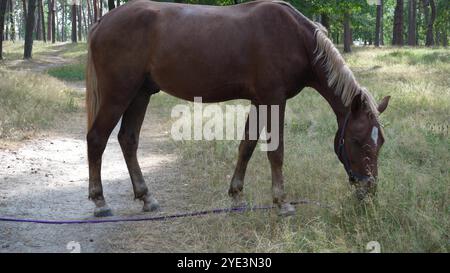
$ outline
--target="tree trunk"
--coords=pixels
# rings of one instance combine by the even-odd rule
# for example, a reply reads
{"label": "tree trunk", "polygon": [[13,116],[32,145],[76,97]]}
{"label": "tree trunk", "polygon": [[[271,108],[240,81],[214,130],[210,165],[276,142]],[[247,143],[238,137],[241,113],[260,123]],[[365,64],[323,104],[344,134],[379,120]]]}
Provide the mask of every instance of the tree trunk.
{"label": "tree trunk", "polygon": [[51,9],[48,11],[51,12],[51,35],[52,43],[55,43],[56,41],[56,17],[55,12],[56,14],[55,0],[51,0]]}
{"label": "tree trunk", "polygon": [[380,5],[377,5],[376,18],[375,35],[375,46],[378,47],[380,46],[381,27],[382,15],[382,6],[380,2]]}
{"label": "tree trunk", "polygon": [[403,44],[403,8],[404,4],[403,0],[397,0],[397,1],[394,13],[394,18],[393,35],[392,44],[395,45],[402,46]]}
{"label": "tree trunk", "polygon": [[98,18],[98,5],[97,0],[93,0],[93,7],[94,19],[93,24],[97,22]]}
{"label": "tree trunk", "polygon": [[48,10],[47,19],[47,40],[50,41],[52,40],[52,11],[51,13],[52,7],[52,2],[51,0],[47,0],[47,6]]}
{"label": "tree trunk", "polygon": [[115,3],[114,2],[116,1],[112,0],[108,0],[108,10],[110,11],[115,8]]}
{"label": "tree trunk", "polygon": [[92,17],[91,8],[90,1],[86,1],[87,5],[88,22],[88,24],[89,28],[92,24]]}
{"label": "tree trunk", "polygon": [[380,29],[381,27],[380,32],[380,44],[382,45],[386,44],[384,42],[384,0],[380,0],[381,8],[381,24]]}
{"label": "tree trunk", "polygon": [[[116,7],[119,7],[120,5],[120,0],[117,0],[116,3]],[[176,2],[176,1],[175,0],[175,2]]]}
{"label": "tree trunk", "polygon": [[4,30],[4,22],[6,10],[7,0],[0,0],[0,60],[4,59],[3,58],[2,53],[3,40]]}
{"label": "tree trunk", "polygon": [[8,0],[6,2],[6,4],[4,16],[4,32],[3,30],[4,35],[0,36],[0,39],[5,40],[9,40],[9,20],[7,19],[7,15],[9,15],[9,9],[10,1]]}
{"label": "tree trunk", "polygon": [[348,53],[351,52],[351,45],[352,43],[350,21],[350,15],[348,11],[345,11],[344,16],[344,52]]}
{"label": "tree trunk", "polygon": [[23,15],[25,24],[26,26],[27,17],[27,13],[28,15],[27,10],[27,6],[26,1],[28,0],[22,0],[23,6]]}
{"label": "tree trunk", "polygon": [[330,30],[330,26],[329,17],[326,13],[322,13],[320,17],[321,17],[321,23],[328,31],[329,32]]}
{"label": "tree trunk", "polygon": [[72,4],[71,7],[71,39],[72,43],[77,43],[77,6],[76,4]]}
{"label": "tree trunk", "polygon": [[64,1],[61,3],[62,7],[62,15],[61,32],[61,39],[64,43],[66,40],[66,28],[65,30],[66,22],[66,8],[65,1]]}
{"label": "tree trunk", "polygon": [[46,36],[45,19],[44,15],[43,0],[39,0],[39,10],[41,21],[41,23],[42,39],[45,43],[47,41]]}
{"label": "tree trunk", "polygon": [[25,36],[24,55],[24,59],[30,59],[32,56],[33,36],[33,33],[35,21],[36,0],[28,0],[28,11],[25,29]]}
{"label": "tree trunk", "polygon": [[[424,9],[426,20],[427,28],[426,37],[426,41],[425,45],[428,46],[434,46],[433,28],[436,17],[436,8],[434,0],[423,0],[424,4]],[[429,10],[428,6],[431,7],[431,18],[429,14]]]}
{"label": "tree trunk", "polygon": [[42,27],[41,21],[40,4],[40,0],[36,0],[36,20],[35,24],[36,36],[36,40],[42,40],[42,31],[41,27]]}
{"label": "tree trunk", "polygon": [[82,16],[81,11],[82,7],[81,4],[81,0],[79,4],[77,7],[77,11],[78,27],[78,41],[81,41],[82,39]]}
{"label": "tree trunk", "polygon": [[103,15],[103,0],[100,0],[99,16],[101,18]]}
{"label": "tree trunk", "polygon": [[[420,0],[417,4],[417,10],[418,8],[417,15],[417,22],[422,22],[422,14],[425,12],[421,9],[423,9],[423,5],[419,4],[421,3]],[[416,25],[416,46],[419,46],[419,29],[419,25]]]}
{"label": "tree trunk", "polygon": [[16,37],[15,25],[14,20],[14,2],[15,1],[9,0],[9,14],[10,32],[10,37],[11,41],[15,41]]}
{"label": "tree trunk", "polygon": [[417,0],[409,0],[408,3],[408,45],[411,46],[415,46],[416,44],[416,35],[417,15]]}
{"label": "tree trunk", "polygon": [[81,4],[80,8],[83,20],[84,26],[84,32],[86,40],[88,39],[88,25],[86,13],[85,10],[86,10]]}

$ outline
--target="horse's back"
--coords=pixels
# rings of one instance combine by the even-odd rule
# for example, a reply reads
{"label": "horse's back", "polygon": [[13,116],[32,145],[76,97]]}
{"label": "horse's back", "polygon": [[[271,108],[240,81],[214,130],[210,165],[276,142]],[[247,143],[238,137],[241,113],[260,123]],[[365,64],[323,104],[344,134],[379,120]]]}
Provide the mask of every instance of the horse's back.
{"label": "horse's back", "polygon": [[94,30],[91,38],[93,48],[104,49],[102,55],[109,55],[104,60],[121,62],[125,67],[133,66],[133,70],[140,69],[150,74],[152,78],[162,90],[185,99],[191,99],[195,96],[202,96],[205,100],[214,101],[238,98],[249,98],[253,96],[251,88],[253,83],[269,76],[265,74],[270,70],[272,75],[294,69],[286,69],[295,66],[291,60],[297,60],[301,47],[298,35],[298,21],[285,5],[268,1],[259,1],[224,7],[154,2],[137,0],[113,10],[102,18]]}

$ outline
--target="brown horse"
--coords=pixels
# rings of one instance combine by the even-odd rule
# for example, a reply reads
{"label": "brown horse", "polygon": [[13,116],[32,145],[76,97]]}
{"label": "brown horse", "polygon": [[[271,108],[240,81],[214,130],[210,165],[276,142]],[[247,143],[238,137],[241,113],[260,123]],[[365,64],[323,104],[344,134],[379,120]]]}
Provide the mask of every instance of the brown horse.
{"label": "brown horse", "polygon": [[[360,86],[339,53],[328,38],[324,28],[308,19],[289,4],[281,1],[258,1],[224,7],[164,3],[136,0],[114,9],[93,26],[90,32],[87,76],[88,146],[89,174],[89,197],[96,205],[95,216],[111,215],[103,195],[101,180],[101,167],[102,155],[111,132],[121,117],[122,121],[118,137],[133,185],[135,197],[144,201],[144,211],[155,210],[160,206],[147,189],[136,155],[140,130],[151,95],[162,90],[176,97],[191,101],[196,97],[201,97],[204,102],[218,102],[235,99],[248,99],[257,108],[262,105],[279,106],[279,145],[275,150],[266,152],[271,166],[273,202],[280,208],[280,214],[292,214],[295,210],[286,199],[283,183],[282,167],[283,163],[283,129],[286,100],[295,96],[306,86],[316,89],[329,103],[336,115],[338,126],[335,141],[335,151],[345,168],[351,182],[357,186],[359,195],[363,196],[375,188],[377,173],[377,157],[384,140],[378,117],[387,107],[389,97],[384,98],[380,104],[376,103],[370,93]],[[240,143],[237,164],[228,193],[237,204],[241,201],[245,173],[248,162],[258,141],[248,138],[249,119],[247,119],[245,137]]]}

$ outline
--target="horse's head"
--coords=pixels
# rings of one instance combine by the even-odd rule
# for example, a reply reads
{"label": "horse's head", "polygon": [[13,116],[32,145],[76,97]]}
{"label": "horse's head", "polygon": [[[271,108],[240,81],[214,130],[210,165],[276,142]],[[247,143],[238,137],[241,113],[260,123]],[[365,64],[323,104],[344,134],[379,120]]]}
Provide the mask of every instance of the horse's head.
{"label": "horse's head", "polygon": [[[348,175],[350,183],[356,187],[356,193],[358,198],[362,200],[368,193],[375,194],[377,183],[377,160],[380,149],[384,142],[384,136],[383,131],[377,117],[370,108],[365,98],[360,94],[354,97],[351,104],[350,110],[341,124],[336,134],[335,141],[335,150],[338,157],[343,164]],[[385,97],[376,107],[380,114],[387,108],[390,97]]]}

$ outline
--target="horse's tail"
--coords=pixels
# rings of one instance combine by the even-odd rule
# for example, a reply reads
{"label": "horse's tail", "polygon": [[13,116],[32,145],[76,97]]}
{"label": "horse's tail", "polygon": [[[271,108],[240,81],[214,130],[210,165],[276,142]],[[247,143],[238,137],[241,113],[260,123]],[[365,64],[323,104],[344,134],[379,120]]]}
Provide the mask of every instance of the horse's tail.
{"label": "horse's tail", "polygon": [[87,121],[87,128],[89,132],[93,124],[97,114],[100,102],[98,85],[97,82],[97,78],[92,56],[91,44],[91,40],[89,36],[88,47],[88,56],[86,74],[86,99]]}

